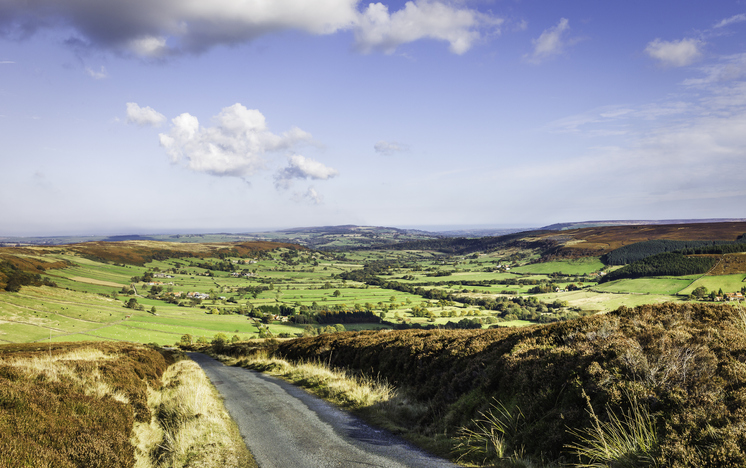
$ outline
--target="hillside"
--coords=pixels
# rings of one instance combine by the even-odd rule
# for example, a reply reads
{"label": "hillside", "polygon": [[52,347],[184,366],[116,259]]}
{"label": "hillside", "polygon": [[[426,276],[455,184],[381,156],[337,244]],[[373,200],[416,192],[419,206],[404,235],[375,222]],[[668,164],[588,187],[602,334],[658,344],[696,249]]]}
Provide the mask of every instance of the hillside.
{"label": "hillside", "polygon": [[[291,360],[317,361],[386,378],[413,399],[410,406],[427,403],[426,410],[413,419],[397,422],[422,435],[446,433],[456,438],[460,426],[473,433],[501,431],[499,438],[471,455],[474,461],[484,458],[497,463],[502,456],[548,462],[597,463],[606,466],[728,467],[746,465],[746,370],[742,363],[746,356],[746,318],[744,312],[725,306],[663,304],[632,309],[622,308],[608,314],[528,328],[473,331],[418,331],[345,333],[293,340],[279,344],[276,354]],[[593,459],[581,448],[620,440],[625,433],[632,438],[616,453]]]}
{"label": "hillside", "polygon": [[545,258],[577,258],[587,256],[600,256],[620,247],[634,243],[659,239],[677,240],[734,241],[746,232],[746,222],[736,222],[704,223],[658,225],[637,225],[590,227],[586,228],[565,230],[558,232],[548,232],[524,238],[524,240],[537,242],[541,241],[554,243],[555,247],[544,252]]}
{"label": "hillside", "polygon": [[[179,243],[145,240],[109,242],[99,241],[57,246],[0,247],[0,289],[4,289],[9,277],[15,270],[36,275],[45,271],[70,266],[70,262],[53,258],[53,255],[72,255],[107,263],[118,263],[141,266],[150,261],[171,258],[181,258],[186,257],[199,258],[228,256],[243,257],[282,248],[294,250],[305,248],[295,244],[262,241],[231,243]],[[33,280],[25,284],[34,284]]]}

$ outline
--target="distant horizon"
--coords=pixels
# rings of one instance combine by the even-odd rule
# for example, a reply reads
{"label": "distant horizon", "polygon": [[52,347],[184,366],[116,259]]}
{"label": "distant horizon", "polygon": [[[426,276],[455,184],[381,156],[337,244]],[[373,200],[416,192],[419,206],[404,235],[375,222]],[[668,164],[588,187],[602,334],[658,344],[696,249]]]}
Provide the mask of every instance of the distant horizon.
{"label": "distant horizon", "polygon": [[377,225],[348,223],[268,228],[257,228],[247,229],[243,228],[211,229],[207,228],[197,229],[152,230],[144,229],[100,231],[92,233],[66,233],[15,235],[0,234],[0,239],[44,238],[79,237],[85,238],[94,237],[151,236],[166,235],[201,235],[220,234],[235,235],[268,233],[298,229],[305,229],[325,227],[351,226],[366,227],[391,228],[406,230],[416,230],[435,233],[454,231],[505,230],[533,230],[545,228],[553,225],[574,224],[617,223],[669,224],[723,222],[746,222],[746,218],[695,218],[691,219],[643,219],[595,220],[571,221],[546,224],[490,224],[416,225]]}

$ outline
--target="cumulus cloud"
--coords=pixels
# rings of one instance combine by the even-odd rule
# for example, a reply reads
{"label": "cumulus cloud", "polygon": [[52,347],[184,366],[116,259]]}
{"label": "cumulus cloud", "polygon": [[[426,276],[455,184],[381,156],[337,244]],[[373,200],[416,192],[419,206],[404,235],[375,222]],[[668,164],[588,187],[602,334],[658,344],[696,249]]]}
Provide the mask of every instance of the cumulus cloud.
{"label": "cumulus cloud", "polygon": [[381,3],[370,3],[365,11],[360,16],[355,32],[358,48],[364,52],[375,50],[391,53],[400,45],[425,38],[447,41],[450,45],[451,53],[464,54],[481,36],[479,29],[484,26],[497,27],[504,21],[469,9],[459,9],[443,3],[426,0],[408,1],[402,10],[390,13],[388,7]]}
{"label": "cumulus cloud", "polygon": [[358,10],[359,0],[286,0],[258,1],[213,0],[209,2],[194,0],[110,0],[106,2],[87,0],[38,0],[31,2],[24,0],[4,0],[0,5],[0,35],[24,38],[46,28],[72,28],[76,35],[68,40],[69,44],[91,46],[153,58],[182,53],[200,53],[218,45],[231,45],[250,41],[260,36],[284,30],[296,30],[319,36],[347,30],[354,31],[358,47],[363,51],[381,50],[389,53],[401,44],[425,38],[447,41],[453,53],[464,53],[481,37],[480,28],[498,26],[503,20],[460,6],[452,6],[449,1],[418,0],[407,2],[403,9],[390,13],[387,6],[380,3],[370,3],[363,12]]}
{"label": "cumulus cloud", "polygon": [[562,53],[568,44],[565,34],[570,28],[568,19],[562,17],[557,25],[542,32],[540,36],[532,41],[534,48],[533,53],[524,57],[531,63],[539,63],[552,56]]}
{"label": "cumulus cloud", "polygon": [[290,157],[288,166],[279,171],[275,175],[275,184],[277,188],[289,188],[293,179],[304,179],[325,180],[334,177],[338,175],[338,171],[312,159],[299,155],[294,155]]}
{"label": "cumulus cloud", "polygon": [[140,107],[137,103],[129,102],[126,105],[126,110],[127,122],[142,126],[152,126],[157,127],[164,123],[167,117],[150,107]]}
{"label": "cumulus cloud", "polygon": [[694,39],[683,39],[679,41],[664,41],[660,39],[655,39],[648,44],[645,51],[649,56],[660,61],[664,65],[678,67],[689,65],[695,62],[702,55],[701,48],[703,44],[700,40]]}
{"label": "cumulus cloud", "polygon": [[374,150],[378,153],[386,155],[391,155],[397,152],[407,151],[408,147],[407,146],[397,142],[390,142],[382,140],[377,142],[374,146]]}
{"label": "cumulus cloud", "polygon": [[218,176],[232,176],[244,178],[266,168],[265,154],[292,149],[298,143],[311,141],[311,135],[295,127],[279,136],[269,131],[265,118],[260,111],[247,108],[238,103],[223,109],[214,119],[215,126],[209,127],[201,126],[197,118],[188,113],[184,113],[173,119],[170,131],[159,135],[161,145],[174,163],[183,163],[192,170]]}

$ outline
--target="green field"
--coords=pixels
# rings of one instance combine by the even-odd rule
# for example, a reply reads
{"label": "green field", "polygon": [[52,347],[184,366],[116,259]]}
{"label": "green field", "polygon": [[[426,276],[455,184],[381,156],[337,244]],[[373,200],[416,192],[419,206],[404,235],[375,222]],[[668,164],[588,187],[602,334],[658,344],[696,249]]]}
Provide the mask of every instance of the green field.
{"label": "green field", "polygon": [[[499,252],[454,258],[430,252],[381,250],[337,253],[292,250],[281,248],[252,257],[195,258],[187,257],[156,260],[139,266],[100,262],[57,252],[45,258],[51,260],[66,260],[70,267],[45,272],[59,287],[25,287],[18,293],[0,293],[0,342],[87,340],[103,339],[173,344],[185,334],[210,339],[218,332],[244,339],[257,338],[265,325],[250,316],[262,306],[281,306],[296,313],[312,314],[321,311],[369,311],[391,323],[430,326],[445,326],[450,322],[479,319],[483,326],[521,326],[540,321],[568,318],[592,311],[608,311],[623,306],[676,301],[699,285],[728,292],[741,289],[745,275],[669,277],[629,279],[600,284],[579,276],[599,271],[604,265],[596,258],[513,265],[509,272],[497,270],[508,265]],[[380,278],[408,289],[409,293],[341,278],[344,273],[359,269],[371,262],[386,262],[389,267]],[[267,317],[269,334],[294,336],[304,333],[306,325],[281,322]],[[539,284],[563,290],[571,284],[580,291],[533,294],[528,292]],[[348,330],[374,329],[386,326],[381,324],[344,324]],[[189,299],[187,293],[204,293],[206,299]],[[516,302],[523,307],[530,297],[533,309],[516,309]],[[125,307],[134,298],[142,311]],[[152,275],[153,285],[145,284],[141,278]],[[525,254],[522,262],[532,261],[536,256]],[[481,305],[492,300],[488,311]],[[498,309],[496,301],[508,301]]]}
{"label": "green field", "polygon": [[745,280],[746,278],[746,274],[731,274],[733,275],[710,276],[703,276],[684,289],[680,291],[680,294],[685,295],[691,294],[694,289],[700,286],[706,287],[709,291],[722,289],[724,293],[732,292],[736,292],[740,291],[742,287],[746,286]]}
{"label": "green field", "polygon": [[510,271],[517,273],[534,274],[549,274],[557,272],[568,275],[582,275],[596,272],[604,268],[604,264],[596,257],[587,257],[576,260],[565,260],[531,264],[514,268]]}
{"label": "green field", "polygon": [[669,295],[647,294],[600,293],[585,289],[580,291],[575,291],[563,293],[554,293],[538,295],[542,300],[549,301],[558,300],[567,301],[569,306],[578,308],[585,311],[604,312],[614,310],[622,306],[630,307],[634,307],[645,304],[657,304],[667,302],[676,302],[682,299]]}
{"label": "green field", "polygon": [[652,277],[618,280],[600,284],[592,288],[597,291],[604,292],[642,294],[676,295],[682,290],[686,288],[701,276],[699,275],[690,275],[692,276],[672,277]]}

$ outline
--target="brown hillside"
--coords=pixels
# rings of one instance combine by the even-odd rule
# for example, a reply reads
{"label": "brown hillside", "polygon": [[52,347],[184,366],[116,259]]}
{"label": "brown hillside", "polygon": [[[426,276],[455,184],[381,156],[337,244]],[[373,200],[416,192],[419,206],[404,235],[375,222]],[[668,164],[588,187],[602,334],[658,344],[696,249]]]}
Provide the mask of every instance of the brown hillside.
{"label": "brown hillside", "polygon": [[576,258],[587,256],[599,256],[625,245],[645,241],[661,239],[672,240],[715,240],[732,241],[746,232],[746,222],[723,222],[721,223],[702,223],[659,225],[641,225],[594,227],[552,232],[536,236],[533,240],[554,241],[563,246],[554,253],[554,257]]}
{"label": "brown hillside", "polygon": [[630,414],[635,401],[650,414],[653,428],[652,447],[645,452],[631,449],[625,455],[641,462],[624,464],[625,458],[587,466],[652,466],[682,468],[746,467],[746,316],[746,312],[724,305],[670,304],[647,305],[565,322],[510,330],[346,332],[292,340],[278,344],[277,354],[291,360],[326,362],[333,366],[384,377],[420,402],[426,402],[429,413],[410,423],[425,435],[452,433],[460,426],[470,425],[493,404],[502,405],[501,422],[514,421],[501,436],[508,455],[512,452],[537,459],[589,463],[567,448],[580,440],[574,429],[597,435],[593,414],[605,423],[615,415]]}
{"label": "brown hillside", "polygon": [[[42,273],[46,270],[66,267],[69,263],[52,259],[45,259],[45,255],[55,253],[70,254],[105,262],[121,263],[141,266],[150,261],[169,258],[188,257],[204,258],[223,254],[235,256],[245,256],[280,248],[309,250],[305,247],[294,244],[264,241],[233,243],[177,243],[153,241],[136,241],[104,242],[100,241],[60,246],[0,247],[0,265],[7,262],[17,269],[34,275]],[[4,289],[8,280],[9,268],[0,268],[0,290]]]}
{"label": "brown hillside", "polygon": [[22,270],[38,272],[38,265],[45,269],[52,268],[60,268],[66,265],[62,262],[49,263],[39,258],[44,255],[51,253],[71,253],[86,257],[110,262],[142,265],[154,259],[181,257],[206,257],[218,255],[222,253],[239,256],[250,255],[254,252],[269,251],[280,248],[308,250],[307,248],[296,244],[263,241],[234,243],[179,243],[152,241],[134,241],[106,242],[100,241],[51,247],[43,246],[36,246],[20,248],[12,247],[6,247],[0,248],[0,259],[9,261]]}

